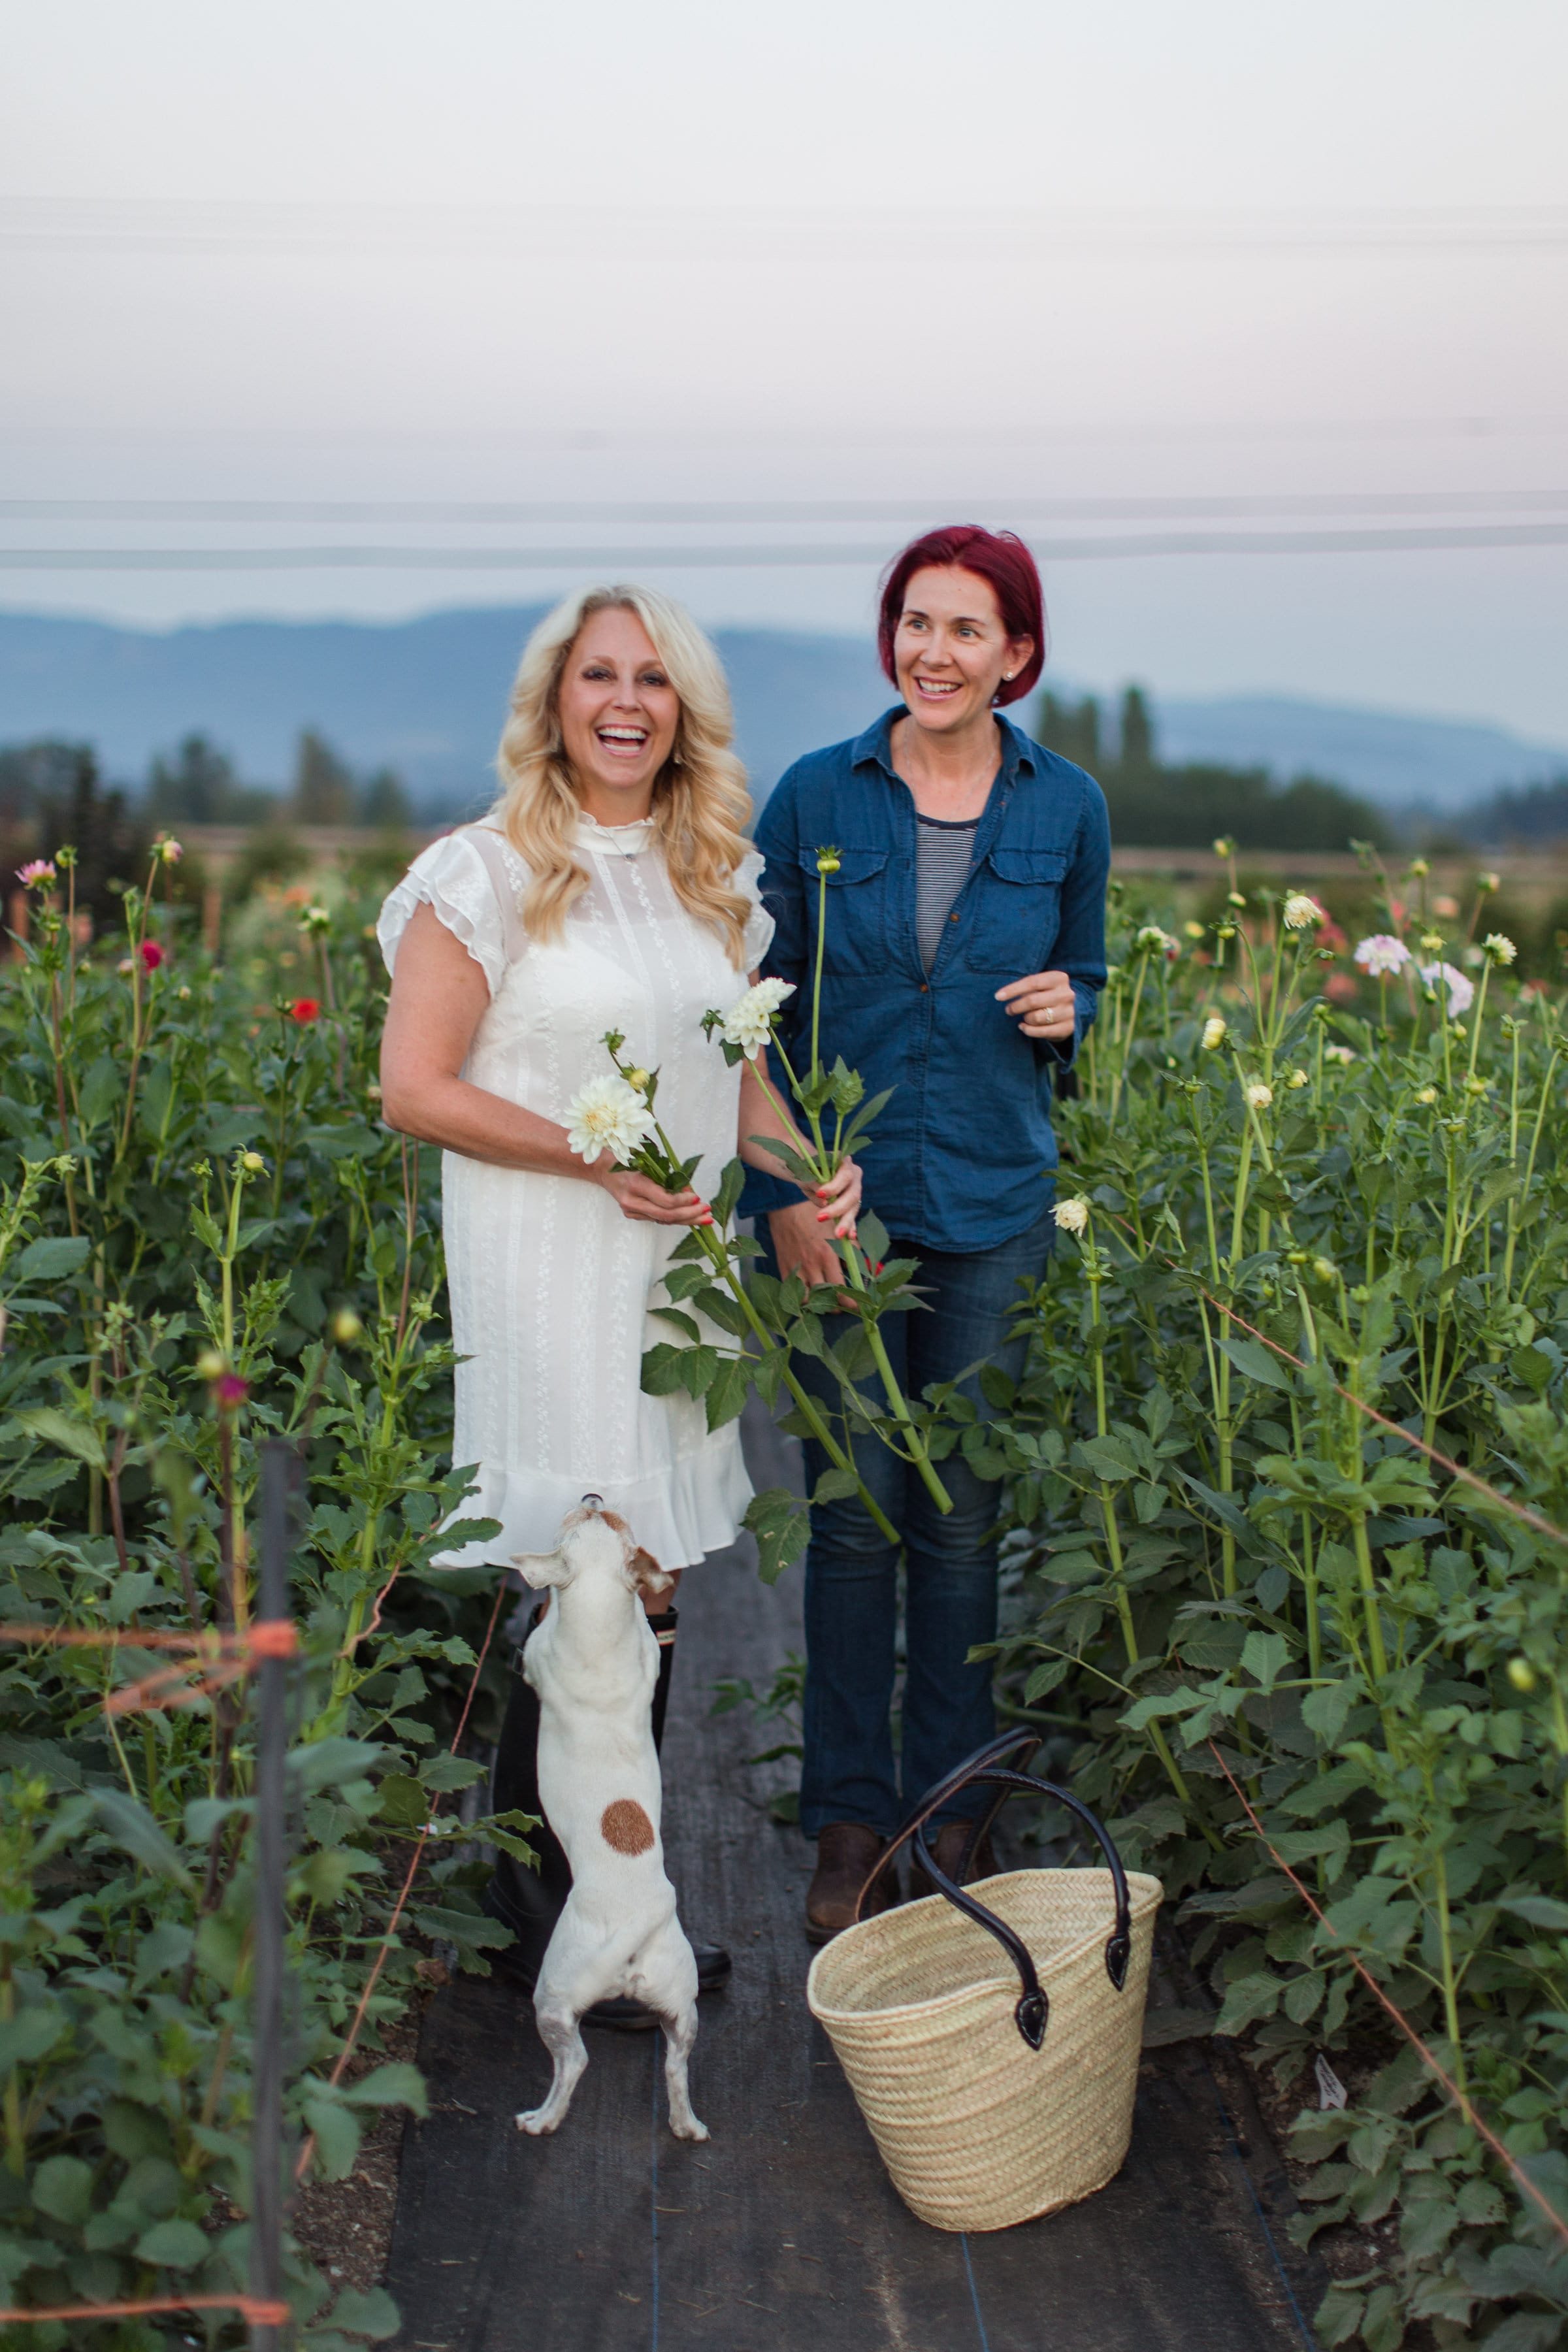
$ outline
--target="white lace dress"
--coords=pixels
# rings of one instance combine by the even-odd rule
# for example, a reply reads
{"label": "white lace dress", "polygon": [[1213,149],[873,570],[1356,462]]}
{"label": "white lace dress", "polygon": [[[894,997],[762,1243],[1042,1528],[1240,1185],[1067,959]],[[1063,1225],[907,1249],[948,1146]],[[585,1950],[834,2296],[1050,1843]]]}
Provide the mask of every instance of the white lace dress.
{"label": "white lace dress", "polygon": [[[734,1423],[710,1435],[703,1407],[683,1394],[654,1398],[640,1391],[641,1355],[671,1329],[647,1319],[664,1270],[685,1229],[627,1221],[607,1192],[576,1179],[498,1168],[449,1151],[443,1155],[443,1217],[453,1336],[464,1361],[456,1370],[455,1464],[478,1464],[478,1490],[461,1512],[500,1521],[500,1536],[446,1554],[437,1565],[466,1565],[552,1549],[563,1515],[592,1489],[626,1517],[639,1541],[666,1567],[688,1566],[731,1542],[752,1494]],[[560,1124],[582,1084],[612,1069],[601,1038],[611,1028],[625,1033],[624,1061],[659,1070],[658,1117],[678,1152],[703,1155],[694,1182],[710,1194],[737,1148],[739,1076],[699,1025],[710,1007],[730,1008],[769,944],[773,922],[756,899],[761,856],[747,855],[734,880],[753,902],[742,971],[731,965],[718,933],[691,919],[674,896],[651,823],[605,829],[583,817],[578,845],[592,885],[575,900],[557,945],[527,938],[521,917],[527,869],[493,821],[467,826],[427,847],[384,904],[377,931],[389,971],[414,908],[426,902],[483,970],[490,995],[462,1073],[471,1083]]]}

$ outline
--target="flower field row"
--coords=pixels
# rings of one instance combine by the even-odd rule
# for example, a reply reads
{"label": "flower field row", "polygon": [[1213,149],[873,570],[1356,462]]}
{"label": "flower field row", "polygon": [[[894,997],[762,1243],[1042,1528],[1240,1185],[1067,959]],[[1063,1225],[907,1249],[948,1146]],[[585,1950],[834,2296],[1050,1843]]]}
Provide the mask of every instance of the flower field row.
{"label": "flower field row", "polygon": [[[1035,1345],[1022,1386],[985,1374],[986,1408],[889,1397],[884,1433],[940,1461],[957,1444],[1005,1486],[1010,1585],[998,1688],[1166,1888],[1233,2030],[1302,2098],[1309,2229],[1382,2225],[1384,2253],[1338,2281],[1320,2318],[1322,2340],[1391,2352],[1405,2339],[1547,2352],[1568,2326],[1568,2245],[1390,2029],[1349,1961],[1363,1963],[1548,2201],[1568,2217],[1568,1444],[1562,1403],[1568,1340],[1568,1075],[1558,998],[1521,979],[1489,898],[1452,914],[1412,875],[1362,937],[1342,937],[1315,898],[1240,888],[1212,923],[1144,919],[1113,887],[1116,970],[1062,1110],[1058,1262],[1026,1311]],[[63,1634],[237,1635],[248,1620],[259,1442],[287,1433],[304,1465],[294,1585],[303,1647],[293,1748],[290,2116],[328,2172],[351,2170],[365,2105],[423,2097],[409,2068],[330,2082],[416,1835],[437,1822],[411,1923],[478,1969],[499,1938],[437,1808],[478,1772],[445,1751],[489,1615],[478,1578],[426,1572],[439,1517],[455,1506],[435,1161],[383,1127],[374,1077],[384,975],[353,896],[293,910],[284,992],[196,950],[161,848],[116,940],[81,946],[65,856],[34,877],[26,957],[0,970],[0,1619]],[[245,2279],[252,1755],[240,1687],[150,1708],[106,1705],[148,1672],[142,1651],[16,1640],[0,1656],[0,2294],[34,2305],[229,2289]],[[721,1328],[784,1381],[790,1345],[821,1349],[835,1297],[782,1300],[732,1241],[717,1273],[747,1287]],[[338,2294],[298,2263],[292,2289],[317,2352],[391,2334],[387,2298]],[[653,1379],[707,1381],[710,1419],[738,1412],[744,1384],[692,1330],[657,1350]],[[850,1073],[821,1072],[796,1090],[819,1152],[862,1110]],[[375,1985],[367,2032],[406,2003],[421,1960],[399,1941]],[[718,1286],[700,1237],[680,1266],[666,1328]],[[31,2340],[149,2348],[163,2337],[131,2320]],[[641,1145],[656,1137],[649,1073],[626,1071]],[[878,1312],[909,1276],[873,1259],[860,1273]],[[1345,2107],[1319,2109],[1312,2068],[1322,2053],[1349,2091]],[[865,1332],[834,1342],[853,1381],[874,1370]],[[798,1514],[763,1536],[772,1568],[799,1545]],[[238,2322],[211,2314],[208,2342],[237,2343]],[[1279,1864],[1322,1906],[1321,1927]]]}
{"label": "flower field row", "polygon": [[[163,895],[175,845],[163,845],[142,888],[125,894],[123,939],[79,946],[68,854],[35,876],[27,958],[0,970],[0,1620],[59,1634],[243,1635],[251,1606],[259,1443],[277,1433],[296,1442],[304,1465],[293,1591],[302,1648],[290,1764],[296,1832],[289,1885],[289,2117],[330,2176],[351,2171],[368,2108],[424,2100],[413,2068],[384,2064],[334,2086],[330,2079],[416,1833],[437,1815],[411,1924],[475,1965],[505,1935],[479,1914],[473,1879],[436,1809],[479,1769],[444,1752],[486,1621],[469,1577],[424,1577],[436,1522],[462,1489],[448,1472],[450,1349],[433,1335],[442,1281],[434,1165],[379,1125],[374,1073],[384,975],[360,906],[300,908],[287,993],[258,1002],[254,973],[214,967]],[[246,2281],[248,2187],[251,1734],[241,1683],[207,1691],[176,1671],[153,1707],[106,1706],[148,1671],[145,1649],[15,1640],[0,1654],[0,2302],[42,2306],[230,2291]],[[314,2352],[384,2338],[396,2328],[387,2296],[340,2292],[297,2260],[289,2288]],[[37,2326],[29,2343],[151,2347],[166,2340],[151,2320]],[[420,1958],[400,1940],[385,1957],[363,2039],[406,2005]],[[237,2319],[203,2314],[209,2344],[242,2342]],[[517,1844],[518,1820],[486,1830]]]}
{"label": "flower field row", "polygon": [[[1118,908],[1114,971],[1075,1104],[1062,1107],[1058,1264],[1026,1310],[1036,1345],[1023,1385],[984,1376],[991,1410],[960,1442],[1013,1497],[1004,1692],[1054,1740],[1079,1793],[1111,1811],[1126,1850],[1162,1877],[1223,2002],[1221,2018],[1305,2105],[1293,2147],[1310,2165],[1302,2233],[1383,2222],[1386,2256],[1338,2279],[1318,2319],[1323,2342],[1391,2352],[1405,2340],[1543,2352],[1568,2331],[1568,1507],[1563,1373],[1568,1359],[1568,1107],[1560,1001],[1514,979],[1510,939],[1486,931],[1478,960],[1427,904],[1420,870],[1385,896],[1385,928],[1350,950],[1370,1012],[1340,1010],[1321,982],[1345,971],[1323,908],[1304,894],[1241,893],[1192,946]],[[1561,2221],[1521,2191],[1357,1978],[1361,1961]],[[1322,2107],[1313,2063],[1322,2053],[1350,2096]],[[1327,1916],[1321,1927],[1279,1865],[1294,1871]]]}

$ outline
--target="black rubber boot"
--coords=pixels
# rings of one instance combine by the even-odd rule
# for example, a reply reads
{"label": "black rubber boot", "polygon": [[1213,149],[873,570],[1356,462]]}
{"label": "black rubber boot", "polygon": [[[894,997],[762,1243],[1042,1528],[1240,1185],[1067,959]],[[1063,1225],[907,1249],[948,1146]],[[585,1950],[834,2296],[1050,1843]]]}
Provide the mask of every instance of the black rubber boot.
{"label": "black rubber boot", "polygon": [[[479,1898],[486,1913],[511,1930],[517,1941],[492,1956],[497,1969],[532,1992],[551,1937],[572,1885],[570,1864],[558,1840],[542,1815],[536,1776],[540,1701],[521,1673],[526,1634],[511,1658],[512,1685],[491,1772],[491,1808],[498,1812],[516,1809],[539,1818],[539,1827],[527,1835],[539,1861],[537,1869],[498,1853],[492,1877]],[[660,1643],[659,1672],[650,1710],[656,1750],[661,1748],[672,1669],[678,1613],[672,1609],[647,1619]],[[593,2005],[583,2022],[620,2031],[651,2031],[658,2020],[642,2002],[621,1996]],[[731,1973],[731,1956],[718,1946],[695,1946],[700,1995],[722,1984]],[[531,1616],[527,1633],[531,1635],[543,1611],[541,1603]]]}

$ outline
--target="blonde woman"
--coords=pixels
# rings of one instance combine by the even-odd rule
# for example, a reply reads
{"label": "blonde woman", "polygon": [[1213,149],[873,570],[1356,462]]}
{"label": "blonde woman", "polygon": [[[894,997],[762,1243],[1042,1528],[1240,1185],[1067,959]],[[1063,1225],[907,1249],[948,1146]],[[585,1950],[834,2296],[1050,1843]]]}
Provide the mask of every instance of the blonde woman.
{"label": "blonde woman", "polygon": [[[596,1491],[668,1572],[731,1543],[751,1495],[735,1423],[710,1434],[703,1407],[686,1396],[644,1395],[639,1373],[661,1276],[685,1229],[710,1215],[703,1197],[731,1157],[777,1168],[752,1137],[792,1133],[748,1061],[732,1070],[700,1027],[707,1009],[728,1009],[749,985],[773,931],[756,888],[762,862],[742,832],[750,812],[722,670],[707,639],[678,603],[647,589],[612,586],[571,597],[541,624],[521,656],[499,755],[503,793],[490,815],[431,845],[384,903],[378,932],[393,981],[382,1058],[383,1112],[396,1129],[443,1147],[444,1226],[457,1372],[453,1460],[479,1465],[468,1513],[500,1521],[500,1537],[445,1555],[448,1567],[552,1549],[564,1513]],[[612,1068],[601,1039],[623,1032],[625,1060],[659,1072],[659,1120],[682,1155],[701,1152],[698,1190],[671,1195],[602,1152],[591,1162],[571,1148],[565,1120],[574,1095]],[[558,1848],[538,1874],[501,1864],[489,1903],[519,1933],[516,1969],[530,1982],[571,1879]],[[539,1811],[531,1786],[536,1703],[518,1675],[498,1767],[496,1801]],[[826,1232],[853,1233],[860,1171],[848,1163],[815,1202]],[[663,1724],[674,1611],[655,1621],[665,1643],[655,1726]],[[700,1951],[710,1981],[729,1963]]]}

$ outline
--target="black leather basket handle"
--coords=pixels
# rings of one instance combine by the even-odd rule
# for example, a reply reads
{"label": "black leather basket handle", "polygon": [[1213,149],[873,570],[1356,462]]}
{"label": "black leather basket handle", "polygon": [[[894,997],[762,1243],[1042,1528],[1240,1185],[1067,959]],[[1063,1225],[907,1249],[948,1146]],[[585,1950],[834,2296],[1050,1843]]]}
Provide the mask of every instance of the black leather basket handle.
{"label": "black leather basket handle", "polygon": [[[1007,1953],[1020,1979],[1021,1992],[1013,2015],[1023,2038],[1037,2052],[1043,2045],[1050,2006],[1027,1948],[1013,1928],[939,1868],[925,1829],[932,1814],[966,1787],[994,1790],[982,1819],[975,1823],[959,1866],[959,1876],[1010,1794],[1026,1792],[1051,1797],[1065,1805],[1090,1832],[1101,1849],[1112,1880],[1116,1920],[1103,1954],[1108,1976],[1117,1992],[1124,1989],[1131,1955],[1130,1899],[1124,1869],[1110,1835],[1093,1813],[1070,1792],[1023,1771],[1018,1765],[1039,1745],[1037,1734],[1006,1732],[976,1751],[926,1792],[918,1807],[900,1827],[867,1883],[868,1887],[907,1841],[933,1885],[950,1903],[993,1936]],[[864,1886],[855,1906],[857,1921],[867,1890]]]}

